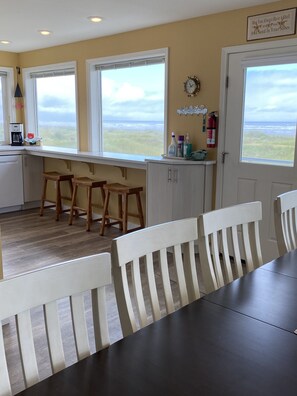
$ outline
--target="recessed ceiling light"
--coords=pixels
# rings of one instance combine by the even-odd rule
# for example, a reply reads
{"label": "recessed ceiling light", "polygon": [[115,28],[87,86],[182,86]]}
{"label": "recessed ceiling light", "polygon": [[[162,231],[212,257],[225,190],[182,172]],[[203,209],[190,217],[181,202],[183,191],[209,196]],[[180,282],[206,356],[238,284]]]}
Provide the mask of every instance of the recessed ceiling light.
{"label": "recessed ceiling light", "polygon": [[1,45],[2,44],[6,44],[5,45],[12,43],[10,41],[6,40],[0,40]]}
{"label": "recessed ceiling light", "polygon": [[52,34],[52,32],[47,30],[39,30],[39,33],[42,35],[46,36]]}
{"label": "recessed ceiling light", "polygon": [[87,18],[92,22],[97,23],[98,23],[102,21],[102,17],[96,16],[91,16]]}

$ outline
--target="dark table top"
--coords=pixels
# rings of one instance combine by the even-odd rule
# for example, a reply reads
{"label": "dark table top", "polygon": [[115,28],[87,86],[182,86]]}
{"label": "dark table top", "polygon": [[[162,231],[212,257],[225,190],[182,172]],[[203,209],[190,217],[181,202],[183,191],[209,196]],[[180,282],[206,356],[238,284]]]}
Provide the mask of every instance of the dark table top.
{"label": "dark table top", "polygon": [[[214,303],[233,310],[237,312],[257,319],[272,325],[288,331],[293,332],[297,329],[297,311],[296,307],[297,301],[297,279],[280,273],[262,269],[260,268],[229,284],[218,290],[203,297],[207,301]],[[271,263],[270,268],[274,267]]]}
{"label": "dark table top", "polygon": [[168,395],[172,396],[217,395],[231,396],[258,395],[296,395],[297,383],[296,367],[297,345],[296,335],[201,299],[124,339],[22,392],[18,395],[67,396],[106,395],[113,396],[124,395],[135,396]]}
{"label": "dark table top", "polygon": [[219,396],[296,395],[297,383],[296,367],[297,345],[297,336],[293,332],[297,327],[297,272],[295,268],[297,261],[297,252],[293,252],[260,268],[149,326],[35,385],[18,394],[25,396],[91,396],[95,395],[114,396],[122,395],[137,396],[195,396]]}
{"label": "dark table top", "polygon": [[262,266],[260,269],[265,270],[267,270],[285,275],[295,278],[297,278],[297,249],[292,251],[285,254],[285,255],[278,258]]}

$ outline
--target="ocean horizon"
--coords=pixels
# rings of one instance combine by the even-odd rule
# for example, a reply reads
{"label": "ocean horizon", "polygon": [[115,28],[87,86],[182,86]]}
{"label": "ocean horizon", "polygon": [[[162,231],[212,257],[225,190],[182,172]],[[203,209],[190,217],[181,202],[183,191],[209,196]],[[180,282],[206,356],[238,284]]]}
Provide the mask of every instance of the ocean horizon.
{"label": "ocean horizon", "polygon": [[[151,121],[143,120],[104,120],[102,126],[103,124],[103,130],[127,130],[143,132],[149,131],[164,132],[164,122],[155,120]],[[269,134],[280,134],[294,136],[296,135],[296,122],[266,122],[268,121],[260,122],[249,121],[244,123],[243,128],[244,132],[256,131],[260,131]],[[41,122],[40,125],[44,127],[46,126],[57,127],[70,127],[75,128],[77,123],[71,122],[64,122],[58,121],[56,122]]]}
{"label": "ocean horizon", "polygon": [[269,122],[266,121],[262,122],[245,122],[243,126],[243,131],[246,132],[255,131],[259,131],[264,132],[268,134],[280,134],[294,136],[296,135],[296,122]]}

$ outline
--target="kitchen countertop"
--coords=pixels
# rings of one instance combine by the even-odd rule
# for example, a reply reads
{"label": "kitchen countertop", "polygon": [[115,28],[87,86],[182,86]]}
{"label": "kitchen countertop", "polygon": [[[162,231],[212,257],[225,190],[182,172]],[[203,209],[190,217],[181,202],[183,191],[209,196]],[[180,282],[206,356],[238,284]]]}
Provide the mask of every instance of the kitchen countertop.
{"label": "kitchen countertop", "polygon": [[181,165],[184,164],[190,164],[211,165],[216,163],[216,161],[191,161],[179,159],[165,159],[161,156],[149,156],[125,154],[118,153],[81,151],[74,149],[70,149],[45,146],[18,146],[2,145],[0,148],[0,155],[20,154],[24,153],[36,156],[40,156],[48,158],[55,158],[65,160],[70,160],[98,164],[102,164],[123,167],[141,169],[146,169],[146,161],[153,161]]}

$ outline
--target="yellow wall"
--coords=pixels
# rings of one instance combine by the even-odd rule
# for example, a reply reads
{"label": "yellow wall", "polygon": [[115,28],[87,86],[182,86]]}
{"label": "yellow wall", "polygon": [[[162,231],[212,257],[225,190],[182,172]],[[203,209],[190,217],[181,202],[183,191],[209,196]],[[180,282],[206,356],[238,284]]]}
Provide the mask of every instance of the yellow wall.
{"label": "yellow wall", "polygon": [[[78,81],[80,150],[88,149],[87,99],[86,76],[86,60],[89,59],[167,47],[169,48],[168,121],[168,143],[172,130],[178,134],[188,132],[193,143],[193,149],[206,148],[206,134],[201,132],[202,122],[202,116],[178,116],[175,110],[184,106],[203,104],[211,111],[219,110],[220,71],[221,49],[230,46],[247,44],[246,38],[247,16],[296,7],[296,0],[285,0],[273,2],[267,5],[207,16],[106,37],[18,54],[0,53],[0,64],[9,64],[14,65],[17,59],[21,68],[70,61],[77,61]],[[183,90],[183,84],[188,75],[196,74],[201,80],[201,90],[196,98],[188,98]],[[216,149],[210,149],[208,159],[216,159]],[[145,187],[145,176],[139,177]],[[296,37],[296,36],[282,37],[286,39]],[[47,166],[53,165],[47,161]],[[116,173],[113,177],[117,179]]]}
{"label": "yellow wall", "polygon": [[[195,149],[206,147],[206,135],[201,133],[202,117],[178,116],[175,110],[185,105],[205,104],[209,111],[219,110],[220,67],[221,49],[227,46],[246,44],[246,34],[247,16],[296,6],[296,0],[285,0],[275,2],[265,6],[255,7],[203,17],[188,20],[101,38],[29,52],[21,53],[19,57],[21,67],[26,67],[77,60],[78,76],[79,111],[80,148],[85,151],[88,147],[87,103],[86,80],[86,68],[85,61],[88,59],[166,47],[169,47],[168,137],[169,141],[171,131],[178,133],[189,132],[192,141]],[[201,84],[201,90],[197,97],[189,99],[183,91],[183,83],[188,75],[196,74],[200,78]],[[209,154],[209,159],[215,159],[217,153],[213,149]]]}

